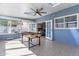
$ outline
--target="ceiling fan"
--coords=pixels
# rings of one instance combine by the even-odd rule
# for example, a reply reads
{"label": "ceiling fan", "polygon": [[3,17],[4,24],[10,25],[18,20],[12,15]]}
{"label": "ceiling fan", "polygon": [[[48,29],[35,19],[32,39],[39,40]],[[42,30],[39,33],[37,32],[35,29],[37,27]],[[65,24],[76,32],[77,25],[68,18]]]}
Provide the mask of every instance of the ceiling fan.
{"label": "ceiling fan", "polygon": [[42,16],[42,14],[48,13],[46,12],[41,11],[44,9],[42,8],[34,10],[33,8],[29,8],[34,12],[24,12],[24,14],[33,14],[34,16],[38,14],[38,15]]}

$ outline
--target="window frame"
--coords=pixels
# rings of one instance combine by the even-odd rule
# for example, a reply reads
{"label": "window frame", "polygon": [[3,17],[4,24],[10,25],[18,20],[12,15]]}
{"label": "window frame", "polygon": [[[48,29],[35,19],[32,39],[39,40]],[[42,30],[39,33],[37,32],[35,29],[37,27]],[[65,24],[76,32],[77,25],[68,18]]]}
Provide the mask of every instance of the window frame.
{"label": "window frame", "polygon": [[[79,25],[79,19],[78,21],[79,17],[79,13],[74,13],[76,14],[64,15],[66,16],[55,17],[54,19],[54,29],[78,29],[79,27],[78,23]],[[65,22],[65,17],[74,16],[76,15],[77,19],[76,17],[77,21],[74,21],[77,22],[77,27],[72,27],[70,28],[71,27],[66,27],[66,23],[72,23],[70,22],[74,23],[75,22],[73,21],[69,22]],[[61,19],[59,18],[63,18],[64,22],[63,23],[63,28],[57,27],[56,28],[56,24],[59,24],[55,22],[56,19]]]}
{"label": "window frame", "polygon": [[[63,28],[56,27],[56,24],[63,24],[64,26],[64,22],[62,23],[56,23],[55,20],[63,18],[61,17],[57,17],[59,18],[55,18],[54,23],[54,28],[59,29],[63,29],[64,27],[63,25]],[[64,21],[64,18],[63,19]]]}

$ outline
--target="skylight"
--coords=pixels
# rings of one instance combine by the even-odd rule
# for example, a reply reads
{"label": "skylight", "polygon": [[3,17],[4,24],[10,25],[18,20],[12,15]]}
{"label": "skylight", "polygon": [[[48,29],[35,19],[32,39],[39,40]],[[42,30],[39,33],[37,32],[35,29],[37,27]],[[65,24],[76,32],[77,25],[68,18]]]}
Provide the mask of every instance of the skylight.
{"label": "skylight", "polygon": [[55,7],[61,4],[62,3],[49,3],[50,6]]}

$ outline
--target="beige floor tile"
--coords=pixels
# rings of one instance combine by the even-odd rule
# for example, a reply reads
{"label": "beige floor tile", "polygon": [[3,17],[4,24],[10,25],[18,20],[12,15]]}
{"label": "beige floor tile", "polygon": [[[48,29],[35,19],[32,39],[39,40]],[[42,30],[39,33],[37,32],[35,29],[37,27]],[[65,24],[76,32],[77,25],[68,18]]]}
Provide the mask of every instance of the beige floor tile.
{"label": "beige floor tile", "polygon": [[41,43],[40,47],[39,45],[34,47],[29,50],[28,47],[27,41],[25,37],[24,39],[24,43],[22,45],[21,41],[17,40],[3,41],[0,42],[0,56],[5,56],[3,55],[10,56],[79,56],[79,47],[75,46],[72,46],[61,43],[59,43],[55,41],[51,41],[47,39],[43,38],[41,38]]}

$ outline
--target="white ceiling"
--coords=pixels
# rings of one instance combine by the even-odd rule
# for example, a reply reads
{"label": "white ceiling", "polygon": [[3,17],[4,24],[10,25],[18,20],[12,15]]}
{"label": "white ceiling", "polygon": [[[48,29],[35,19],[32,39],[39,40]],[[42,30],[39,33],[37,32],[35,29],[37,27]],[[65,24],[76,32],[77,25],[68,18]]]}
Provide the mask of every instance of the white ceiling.
{"label": "white ceiling", "polygon": [[75,2],[75,4],[73,3],[62,3],[59,5],[55,7],[50,6],[48,3],[0,3],[0,15],[4,15],[11,16],[21,17],[33,19],[35,18],[42,17],[38,15],[35,16],[26,14],[24,14],[25,10],[27,12],[31,12],[33,11],[29,8],[31,8],[35,9],[43,7],[44,9],[42,10],[47,12],[47,14],[43,14],[43,16],[47,15],[48,14],[53,13],[66,8],[70,8],[69,7],[77,5]]}

